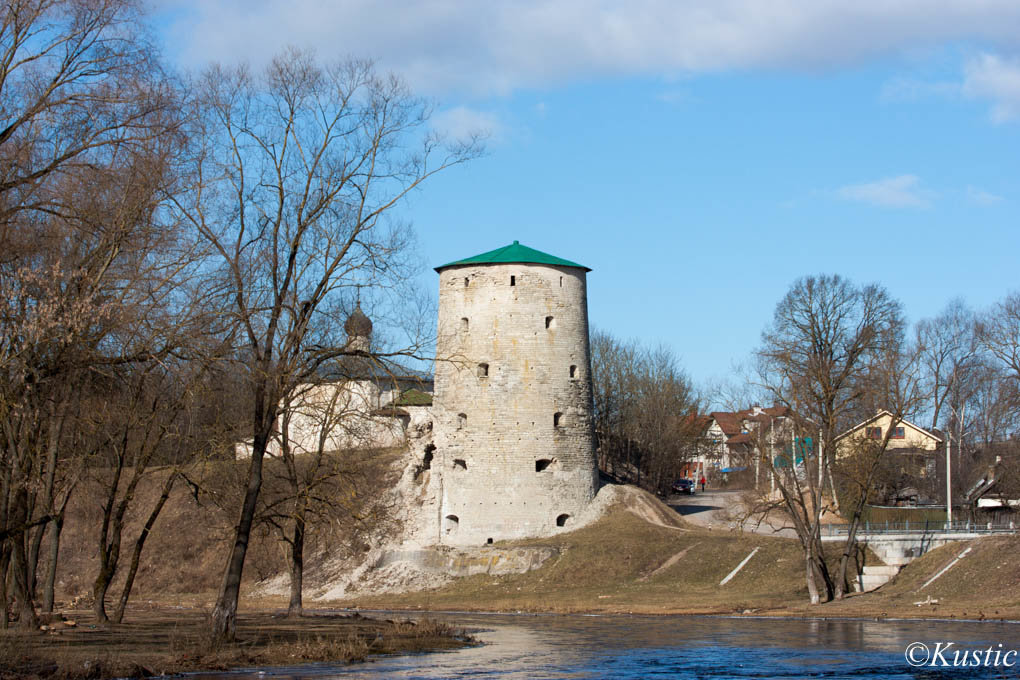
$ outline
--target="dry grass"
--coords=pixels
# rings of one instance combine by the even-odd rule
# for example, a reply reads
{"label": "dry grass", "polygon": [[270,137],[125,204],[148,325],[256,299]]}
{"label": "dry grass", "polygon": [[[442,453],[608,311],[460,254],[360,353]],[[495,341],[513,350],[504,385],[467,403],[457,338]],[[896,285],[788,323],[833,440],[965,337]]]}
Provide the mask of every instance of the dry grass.
{"label": "dry grass", "polygon": [[[919,587],[968,545],[958,542],[932,551],[909,565],[891,583],[872,593],[852,595],[841,601],[812,606],[808,603],[802,553],[797,540],[690,528],[680,530],[654,525],[617,506],[595,525],[554,537],[506,544],[557,547],[560,554],[532,573],[506,576],[475,576],[459,580],[435,591],[359,598],[343,604],[374,608],[490,611],[709,614],[742,614],[826,617],[922,617],[1020,619],[1020,563],[1014,557],[1020,550],[1020,537],[1007,536],[978,539],[971,554],[924,590]],[[757,546],[759,551],[731,581],[722,587],[719,582]],[[835,566],[840,545],[831,544],[830,563]],[[915,607],[915,603],[929,598],[939,602]],[[878,562],[869,551],[868,563]]]}
{"label": "dry grass", "polygon": [[[775,607],[806,598],[799,547],[795,540],[692,529],[682,531],[650,523],[617,507],[595,525],[547,539],[513,542],[507,546],[556,546],[560,552],[539,569],[524,574],[503,576],[481,575],[460,579],[437,591],[361,598],[353,603],[363,607],[513,611],[691,613],[729,613],[764,607]],[[737,576],[724,587],[718,583],[756,547],[760,549]]]}
{"label": "dry grass", "polygon": [[417,621],[378,620],[357,615],[345,616],[316,615],[293,619],[267,614],[250,614],[239,617],[236,644],[215,644],[207,636],[208,624],[205,614],[152,611],[134,615],[131,625],[95,627],[86,616],[75,627],[44,635],[8,632],[0,637],[0,678],[97,679],[119,677],[142,677],[198,670],[219,670],[242,666],[270,666],[320,662],[343,664],[361,661],[374,654],[408,653],[461,647],[471,643],[469,636],[445,624],[429,620]]}
{"label": "dry grass", "polygon": [[[907,565],[891,582],[874,592],[853,597],[845,602],[826,605],[826,609],[837,615],[987,619],[1020,620],[1020,562],[1015,558],[1020,550],[1020,536],[988,536],[968,542],[954,542],[931,551]],[[927,587],[923,585],[928,581],[969,546],[972,551]]]}

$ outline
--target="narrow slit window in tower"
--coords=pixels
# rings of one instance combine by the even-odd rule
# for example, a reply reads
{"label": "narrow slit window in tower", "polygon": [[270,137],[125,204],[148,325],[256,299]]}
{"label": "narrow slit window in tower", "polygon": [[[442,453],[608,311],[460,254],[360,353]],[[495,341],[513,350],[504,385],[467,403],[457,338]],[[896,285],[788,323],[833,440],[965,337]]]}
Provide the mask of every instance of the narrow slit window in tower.
{"label": "narrow slit window in tower", "polygon": [[489,373],[489,365],[486,363],[479,363],[477,369],[477,376],[481,378],[488,377]]}
{"label": "narrow slit window in tower", "polygon": [[462,332],[467,332],[469,329],[469,319],[466,317],[462,317],[461,320],[461,328]]}
{"label": "narrow slit window in tower", "polygon": [[570,519],[570,515],[565,513],[559,515],[556,519],[556,527],[563,527],[567,526],[568,522]]}
{"label": "narrow slit window in tower", "polygon": [[561,275],[559,278],[559,284],[561,288],[563,285],[563,278]]}
{"label": "narrow slit window in tower", "polygon": [[561,427],[564,423],[563,412],[555,412],[553,418],[553,423],[555,428]]}
{"label": "narrow slit window in tower", "polygon": [[467,418],[465,413],[459,413],[457,423],[457,429],[462,429],[466,426]]}
{"label": "narrow slit window in tower", "polygon": [[510,280],[510,286],[515,286],[516,284],[516,279],[515,275],[511,275]]}
{"label": "narrow slit window in tower", "polygon": [[454,469],[466,470],[467,468],[466,461],[463,459],[454,459],[453,464]]}
{"label": "narrow slit window in tower", "polygon": [[569,376],[572,380],[573,379],[577,378],[577,366],[575,365],[570,365],[569,370]]}
{"label": "narrow slit window in tower", "polygon": [[469,277],[464,277],[464,287],[469,287]]}
{"label": "narrow slit window in tower", "polygon": [[539,459],[535,461],[535,471],[540,472],[544,471],[549,468],[554,461],[551,459]]}
{"label": "narrow slit window in tower", "polygon": [[555,328],[555,318],[552,316],[545,316],[545,328],[548,329]]}

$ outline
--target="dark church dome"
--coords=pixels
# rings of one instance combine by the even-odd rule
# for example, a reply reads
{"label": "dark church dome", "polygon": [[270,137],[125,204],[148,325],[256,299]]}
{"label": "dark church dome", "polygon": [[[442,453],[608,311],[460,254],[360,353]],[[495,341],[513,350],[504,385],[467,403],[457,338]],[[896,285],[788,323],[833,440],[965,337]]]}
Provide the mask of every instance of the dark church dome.
{"label": "dark church dome", "polygon": [[344,329],[349,337],[370,337],[373,329],[373,325],[371,321],[362,311],[359,302],[356,307],[355,311],[348,317],[344,325]]}

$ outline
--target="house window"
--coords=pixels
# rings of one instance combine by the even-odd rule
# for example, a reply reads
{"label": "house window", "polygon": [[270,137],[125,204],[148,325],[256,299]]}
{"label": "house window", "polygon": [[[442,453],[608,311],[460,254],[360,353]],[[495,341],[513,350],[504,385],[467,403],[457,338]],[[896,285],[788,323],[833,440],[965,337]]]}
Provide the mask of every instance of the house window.
{"label": "house window", "polygon": [[467,421],[467,417],[465,413],[458,413],[457,429],[463,429],[465,426]]}
{"label": "house window", "polygon": [[488,377],[489,373],[489,365],[486,363],[479,363],[477,369],[477,376],[481,378]]}
{"label": "house window", "polygon": [[564,423],[564,418],[562,412],[555,412],[554,415],[554,427],[556,428],[561,427]]}
{"label": "house window", "polygon": [[469,287],[469,279],[470,278],[466,277],[464,279],[464,287]]}
{"label": "house window", "polygon": [[535,461],[535,472],[541,472],[549,468],[549,466],[553,463],[553,459],[540,459]]}
{"label": "house window", "polygon": [[516,284],[516,277],[513,275],[511,275],[510,280],[510,286],[515,286]]}
{"label": "house window", "polygon": [[577,366],[572,364],[569,368],[569,377],[574,380],[577,376]]}
{"label": "house window", "polygon": [[455,469],[466,470],[467,468],[466,461],[463,459],[453,459],[453,466]]}
{"label": "house window", "polygon": [[867,427],[865,434],[867,439],[882,440],[882,427]]}
{"label": "house window", "polygon": [[568,522],[570,519],[570,515],[565,513],[559,515],[556,519],[556,527],[563,527],[567,526]]}
{"label": "house window", "polygon": [[462,332],[467,332],[469,329],[469,319],[466,317],[462,317],[461,320],[461,328]]}
{"label": "house window", "polygon": [[905,428],[903,426],[894,428],[890,439],[905,439]]}
{"label": "house window", "polygon": [[555,320],[553,316],[545,316],[545,328],[548,329],[555,328]]}
{"label": "house window", "polygon": [[445,517],[444,526],[445,532],[449,534],[455,532],[459,525],[459,520],[458,516],[450,514]]}

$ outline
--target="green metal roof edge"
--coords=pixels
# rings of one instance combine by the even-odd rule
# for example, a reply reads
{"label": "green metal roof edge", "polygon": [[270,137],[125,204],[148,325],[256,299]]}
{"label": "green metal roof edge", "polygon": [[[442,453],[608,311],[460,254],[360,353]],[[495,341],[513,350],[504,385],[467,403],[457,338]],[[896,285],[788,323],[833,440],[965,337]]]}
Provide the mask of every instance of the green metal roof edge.
{"label": "green metal roof edge", "polygon": [[439,272],[443,269],[454,266],[478,264],[514,263],[543,264],[579,268],[588,271],[592,271],[589,267],[548,254],[520,244],[516,239],[512,244],[491,251],[436,267],[435,271]]}

